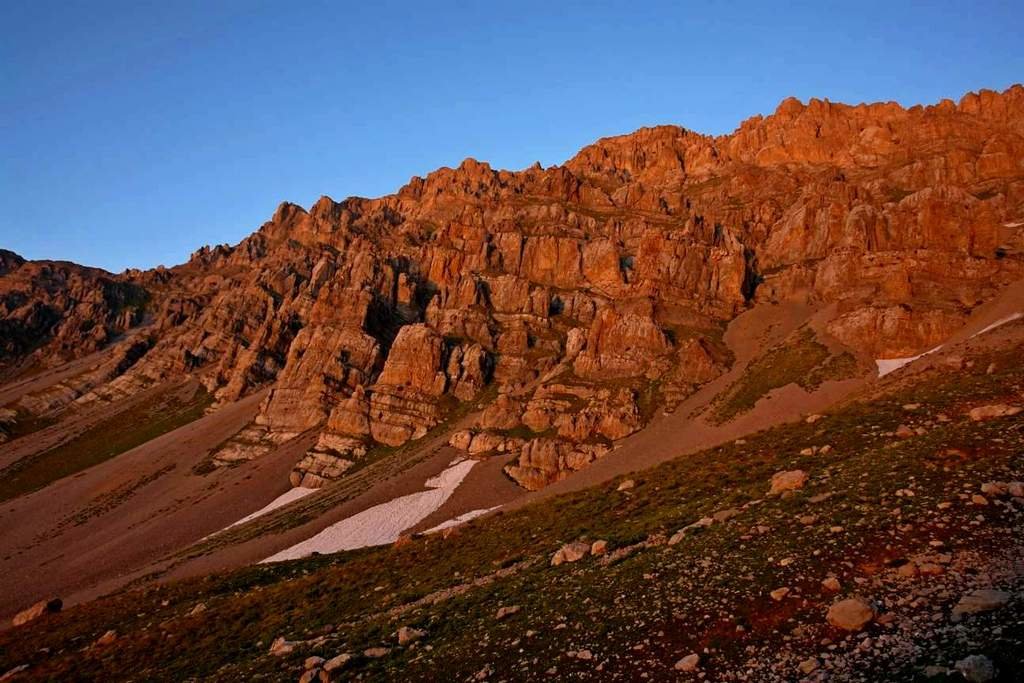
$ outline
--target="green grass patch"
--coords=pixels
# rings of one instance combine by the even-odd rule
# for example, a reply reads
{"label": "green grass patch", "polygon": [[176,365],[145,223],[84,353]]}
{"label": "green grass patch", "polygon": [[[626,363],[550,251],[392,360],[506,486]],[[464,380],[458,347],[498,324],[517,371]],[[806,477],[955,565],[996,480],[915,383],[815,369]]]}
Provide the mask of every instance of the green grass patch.
{"label": "green grass patch", "polygon": [[834,355],[813,369],[802,381],[798,381],[799,385],[810,391],[818,388],[827,381],[847,379],[856,375],[859,369],[859,365],[856,359],[851,353],[845,351],[839,354]]}
{"label": "green grass patch", "polygon": [[728,388],[717,402],[713,412],[714,420],[724,422],[752,409],[758,400],[774,389],[793,383],[802,383],[820,365],[826,362],[830,355],[827,348],[815,339],[813,331],[807,328],[801,329],[750,363],[741,377]]}
{"label": "green grass patch", "polygon": [[56,419],[50,416],[36,416],[23,410],[10,405],[10,409],[15,410],[16,414],[13,421],[5,423],[0,423],[0,434],[4,434],[9,441],[26,436],[41,430],[55,423]]}
{"label": "green grass patch", "polygon": [[181,401],[172,394],[152,397],[100,422],[69,441],[41,453],[22,459],[0,471],[0,501],[11,499],[40,489],[61,478],[72,475],[101,463],[201,417],[212,401],[211,396],[201,387],[188,401]]}

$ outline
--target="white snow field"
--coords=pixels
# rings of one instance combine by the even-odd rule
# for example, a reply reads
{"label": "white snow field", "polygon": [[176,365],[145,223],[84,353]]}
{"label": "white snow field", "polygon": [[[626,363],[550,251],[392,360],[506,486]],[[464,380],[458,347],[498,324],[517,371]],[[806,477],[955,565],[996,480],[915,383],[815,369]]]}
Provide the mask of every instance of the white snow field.
{"label": "white snow field", "polygon": [[305,557],[315,552],[323,554],[393,543],[403,531],[415,525],[440,507],[455,491],[475,464],[474,460],[455,461],[441,473],[425,482],[427,490],[403,496],[370,508],[331,525],[312,537],[264,559],[261,563],[275,562]]}
{"label": "white snow field", "polygon": [[227,529],[242,524],[272,511],[296,500],[300,499],[317,491],[319,489],[313,488],[295,487],[275,499],[262,508],[238,520],[224,529]]}
{"label": "white snow field", "polygon": [[429,534],[435,533],[453,527],[458,526],[488,513],[501,507],[501,505],[489,508],[472,510],[445,521],[423,532]]}

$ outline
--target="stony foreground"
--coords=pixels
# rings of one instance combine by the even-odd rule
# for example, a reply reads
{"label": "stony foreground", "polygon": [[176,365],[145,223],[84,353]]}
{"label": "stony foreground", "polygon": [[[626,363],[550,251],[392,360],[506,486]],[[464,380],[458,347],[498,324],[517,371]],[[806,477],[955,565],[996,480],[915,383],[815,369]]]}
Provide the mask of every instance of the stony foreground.
{"label": "stony foreground", "polygon": [[1017,322],[868,392],[844,407],[514,513],[477,520],[446,534],[407,539],[388,547],[255,568],[116,596],[37,619],[0,635],[0,670],[18,670],[11,679],[172,680],[657,680],[788,681],[1013,680],[1020,670],[1024,620],[1024,412],[1024,323]]}

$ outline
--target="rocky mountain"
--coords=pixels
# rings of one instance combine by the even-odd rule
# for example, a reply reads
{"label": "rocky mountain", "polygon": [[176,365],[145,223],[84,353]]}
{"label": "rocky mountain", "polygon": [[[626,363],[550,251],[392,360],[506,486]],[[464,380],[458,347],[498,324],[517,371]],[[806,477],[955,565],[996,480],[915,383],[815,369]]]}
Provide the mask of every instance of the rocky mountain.
{"label": "rocky mountain", "polygon": [[135,395],[156,384],[192,376],[213,396],[213,410],[268,388],[255,419],[214,454],[215,467],[251,459],[302,434],[315,434],[313,445],[291,471],[292,484],[311,488],[340,477],[369,453],[419,439],[469,405],[492,406],[451,440],[471,454],[519,454],[504,472],[531,491],[561,479],[607,453],[614,442],[642,428],[657,408],[671,408],[732,364],[721,334],[729,321],[757,304],[808,302],[829,307],[824,331],[840,344],[876,359],[914,356],[942,342],[1005,285],[1024,276],[1024,86],[1000,92],[983,91],[929,106],[857,105],[787,99],[769,116],[750,118],[731,134],[714,138],[669,125],[600,140],[560,166],[501,172],[471,159],[411,181],[394,194],[376,199],[318,200],[309,210],[285,202],[263,226],[236,246],[203,247],[182,266],[112,274],[62,263],[25,261],[6,251],[0,261],[0,367],[7,377],[23,376],[114,345],[120,358],[108,370],[9,406],[24,421]]}
{"label": "rocky mountain", "polygon": [[203,247],[181,266],[114,274],[65,262],[35,261],[0,252],[0,680],[425,680],[1017,681],[1024,620],[1024,86],[923,106],[787,101],[718,138],[664,125],[597,141],[560,166],[500,172],[472,159],[413,180],[390,196],[281,205],[270,220],[236,246]]}

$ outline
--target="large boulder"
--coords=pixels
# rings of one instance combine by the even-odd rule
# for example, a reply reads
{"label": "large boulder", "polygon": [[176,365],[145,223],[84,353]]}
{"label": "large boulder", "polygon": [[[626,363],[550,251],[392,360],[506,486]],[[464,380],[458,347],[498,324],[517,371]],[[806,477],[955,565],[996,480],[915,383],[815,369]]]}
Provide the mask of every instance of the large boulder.
{"label": "large boulder", "polygon": [[1021,413],[1023,409],[1021,407],[1004,404],[993,404],[972,408],[968,414],[969,418],[973,421],[981,421],[1003,417],[1013,416]]}
{"label": "large boulder", "polygon": [[1008,604],[1011,598],[1011,594],[1005,591],[990,589],[976,589],[962,596],[952,610],[951,619],[955,622],[960,621],[964,616],[998,609]]}
{"label": "large boulder", "polygon": [[847,631],[859,631],[876,618],[876,611],[873,605],[865,599],[857,597],[852,597],[837,602],[830,607],[827,613],[826,618],[829,624],[837,628]]}
{"label": "large boulder", "polygon": [[769,495],[775,495],[803,488],[808,478],[807,472],[801,470],[791,470],[778,472],[772,476]]}
{"label": "large boulder", "polygon": [[36,603],[30,607],[18,613],[13,617],[12,622],[13,626],[19,626],[34,620],[48,613],[55,613],[60,612],[63,606],[63,601],[59,598],[55,598],[48,600],[43,600]]}
{"label": "large boulder", "polygon": [[591,544],[580,541],[576,541],[562,546],[559,550],[554,553],[550,561],[551,566],[558,566],[564,563],[572,563],[584,558],[591,552]]}

